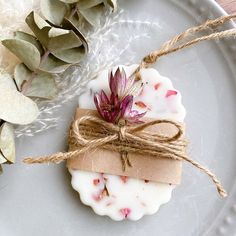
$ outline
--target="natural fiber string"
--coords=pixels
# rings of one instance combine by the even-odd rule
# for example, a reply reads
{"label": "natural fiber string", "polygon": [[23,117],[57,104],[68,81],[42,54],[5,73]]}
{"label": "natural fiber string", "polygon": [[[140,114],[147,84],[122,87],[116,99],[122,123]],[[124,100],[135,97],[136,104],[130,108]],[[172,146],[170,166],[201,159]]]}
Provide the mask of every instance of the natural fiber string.
{"label": "natural fiber string", "polygon": [[157,62],[160,58],[161,57],[188,47],[203,41],[207,41],[217,39],[225,38],[229,37],[236,36],[236,28],[208,34],[204,36],[198,37],[197,38],[196,34],[206,30],[213,29],[219,26],[224,24],[232,19],[236,18],[236,13],[227,16],[223,16],[219,18],[213,20],[209,20],[207,21],[203,24],[199,26],[188,29],[182,33],[176,36],[162,45],[159,50],[156,50],[144,57],[139,66],[134,73],[137,79],[141,78],[140,74],[140,70],[143,68],[147,68]]}
{"label": "natural fiber string", "polygon": [[[127,156],[128,153],[135,152],[141,154],[145,154],[152,155],[158,158],[167,158],[175,160],[183,160],[191,164],[206,173],[212,180],[221,196],[226,198],[227,194],[223,187],[215,175],[209,170],[187,156],[185,152],[186,142],[183,138],[183,129],[178,123],[166,120],[156,120],[134,127],[120,127],[104,121],[96,117],[90,116],[84,116],[73,123],[69,138],[69,142],[72,146],[74,145],[75,150],[64,153],[61,152],[47,157],[41,157],[36,159],[32,158],[27,158],[23,161],[28,164],[43,163],[59,163],[65,160],[76,157],[79,155],[100,147],[110,150],[117,151],[122,153],[121,157],[123,166],[127,165],[132,166]],[[199,26],[195,27],[189,29],[165,43],[163,45],[160,49],[155,51],[144,57],[140,65],[134,73],[137,79],[141,79],[140,72],[141,69],[150,67],[153,64],[157,62],[160,57],[180,50],[203,41],[218,39],[236,36],[236,29],[231,29],[212,33],[199,37],[195,37],[195,34],[209,29],[213,29],[223,24],[236,17],[236,13],[228,16],[224,16],[214,20],[209,20],[205,23]],[[161,123],[169,123],[173,125],[178,129],[178,133],[172,137],[153,135],[143,131],[146,128]],[[81,129],[81,124],[86,121],[89,121],[92,132],[88,130],[88,124]],[[106,132],[99,130],[100,125],[105,128]],[[81,134],[82,131],[85,135],[85,139]],[[95,139],[87,139],[92,136]]]}
{"label": "natural fiber string", "polygon": [[[167,158],[175,160],[180,160],[188,162],[204,172],[209,176],[210,176],[216,187],[220,195],[224,198],[227,194],[215,175],[202,165],[191,159],[185,153],[187,142],[184,138],[184,133],[183,126],[176,122],[168,120],[155,120],[136,126],[123,126],[122,129],[118,126],[93,116],[83,116],[83,117],[75,121],[72,126],[69,137],[69,144],[72,151],[65,153],[61,152],[47,157],[41,157],[36,159],[32,158],[28,158],[24,159],[24,163],[31,164],[54,163],[59,163],[66,160],[77,157],[80,155],[97,148],[100,148],[120,152],[120,146],[125,153],[136,153],[153,156],[155,158]],[[170,124],[177,128],[177,133],[170,137],[153,133],[147,132],[143,129],[162,124]],[[126,165],[131,165],[129,158],[121,162]]]}

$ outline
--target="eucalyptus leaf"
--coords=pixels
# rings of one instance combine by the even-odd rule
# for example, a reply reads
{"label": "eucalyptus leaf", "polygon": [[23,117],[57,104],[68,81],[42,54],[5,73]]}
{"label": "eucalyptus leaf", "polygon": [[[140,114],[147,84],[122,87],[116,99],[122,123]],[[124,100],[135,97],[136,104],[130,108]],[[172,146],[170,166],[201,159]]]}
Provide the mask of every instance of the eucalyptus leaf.
{"label": "eucalyptus leaf", "polygon": [[[68,18],[75,26],[79,26],[81,15],[90,25],[95,26],[99,25],[101,17],[103,13],[104,7],[111,7],[115,12],[117,8],[117,0],[41,0],[41,10],[46,19],[51,23],[55,25],[60,26],[63,21],[63,18]],[[77,13],[74,12],[77,11]]]}
{"label": "eucalyptus leaf", "polygon": [[11,163],[14,163],[15,161],[15,144],[14,133],[14,129],[12,125],[6,122],[2,125],[2,126],[0,130],[0,148],[1,152],[6,159]]}
{"label": "eucalyptus leaf", "polygon": [[84,56],[85,52],[85,49],[82,47],[78,48],[75,48],[63,50],[61,50],[57,52],[52,53],[54,56],[68,63],[72,64],[79,63]]}
{"label": "eucalyptus leaf", "polygon": [[[75,27],[70,23],[68,23],[69,27],[57,28],[49,26],[43,23],[43,19],[35,13],[31,12],[26,20],[27,23],[41,43],[43,44],[43,46],[55,55],[54,53],[59,53],[59,59],[52,56],[45,61],[41,62],[39,69],[51,73],[61,73],[64,69],[68,67],[67,63],[71,63],[74,64],[80,61],[82,52],[87,53],[87,43],[84,37],[77,29],[74,31]],[[66,61],[58,60],[63,58],[62,54],[64,49],[80,48],[78,47],[86,47],[85,50],[81,49],[74,49],[75,53],[81,52],[78,59],[74,62],[68,59],[68,55],[65,55]],[[62,25],[63,27],[65,24],[66,20],[63,20]],[[51,63],[48,65],[44,62]]]}
{"label": "eucalyptus leaf", "polygon": [[111,8],[112,6],[113,12],[116,12],[118,7],[117,4],[117,0],[107,0],[107,3]]}
{"label": "eucalyptus leaf", "polygon": [[16,86],[13,79],[11,75],[10,75],[2,69],[0,69],[0,88],[7,89],[16,90]]}
{"label": "eucalyptus leaf", "polygon": [[39,114],[39,111],[36,103],[19,92],[15,90],[9,90],[2,88],[0,88],[0,95],[1,93],[0,100],[0,119],[4,120],[10,123],[22,125],[30,124],[31,123],[36,119]]}
{"label": "eucalyptus leaf", "polygon": [[54,99],[57,94],[57,88],[55,82],[54,77],[55,76],[48,73],[42,72],[39,71],[38,74],[32,73],[23,63],[19,64],[15,67],[14,77],[17,85],[21,92],[23,84],[33,77],[32,83],[31,84],[29,88],[25,91],[24,90],[24,95],[30,97],[35,97],[47,99]]}
{"label": "eucalyptus leaf", "polygon": [[41,16],[34,12],[33,17],[34,17],[34,21],[38,28],[41,30],[44,28],[50,27],[50,24],[49,26],[48,22],[45,21]]}
{"label": "eucalyptus leaf", "polygon": [[39,66],[41,58],[39,50],[32,44],[26,41],[19,39],[8,39],[2,41],[2,44],[6,47],[13,53],[22,61],[23,61],[26,66],[33,71],[37,69]]}
{"label": "eucalyptus leaf", "polygon": [[66,14],[68,10],[68,9],[67,5],[62,2],[58,0],[41,0],[41,9],[42,13],[46,19],[47,19],[51,22],[56,25],[60,25],[63,20],[63,19]]}
{"label": "eucalyptus leaf", "polygon": [[57,89],[53,75],[48,73],[43,73],[43,72],[37,75],[36,75],[30,87],[24,94],[29,97],[36,97],[46,99],[52,99],[56,97],[57,93]]}
{"label": "eucalyptus leaf", "polygon": [[62,2],[69,4],[75,3],[79,1],[80,0],[59,0]]}
{"label": "eucalyptus leaf", "polygon": [[101,19],[103,12],[102,13],[103,9],[103,6],[104,8],[103,4],[99,4],[101,5],[98,5],[94,7],[86,9],[79,9],[79,12],[90,25],[94,26],[98,26],[100,23],[100,17]]}
{"label": "eucalyptus leaf", "polygon": [[22,85],[31,78],[33,72],[26,67],[23,63],[16,65],[14,72],[14,79],[18,88],[19,91],[23,90],[22,89]]}
{"label": "eucalyptus leaf", "polygon": [[79,0],[77,4],[77,7],[80,9],[86,9],[94,7],[104,2],[104,0]]}
{"label": "eucalyptus leaf", "polygon": [[46,23],[48,22],[45,21],[38,15],[34,12],[31,12],[26,18],[26,20],[25,20],[27,24],[33,32],[42,45],[47,48],[49,40],[49,38],[48,33],[51,28],[51,26]]}
{"label": "eucalyptus leaf", "polygon": [[35,36],[32,35],[21,31],[16,31],[14,34],[14,35],[16,39],[20,39],[28,42],[32,44],[37,48],[41,55],[42,55],[44,51],[40,43]]}
{"label": "eucalyptus leaf", "polygon": [[69,30],[62,29],[60,28],[56,28],[54,27],[50,29],[49,34],[48,33],[49,38],[57,37],[58,36],[67,35],[69,32],[70,34]]}
{"label": "eucalyptus leaf", "polygon": [[[0,154],[0,165],[6,163],[7,161],[1,153]],[[1,173],[1,165],[0,167],[0,175]]]}
{"label": "eucalyptus leaf", "polygon": [[69,30],[72,30],[77,36],[81,41],[85,49],[85,53],[89,52],[88,51],[88,45],[87,41],[84,36],[78,29],[69,19],[65,18],[62,23],[62,27]]}
{"label": "eucalyptus leaf", "polygon": [[50,40],[48,47],[51,52],[59,50],[63,50],[68,49],[75,48],[83,46],[82,42],[78,36],[72,31],[69,31],[69,33],[52,38]]}
{"label": "eucalyptus leaf", "polygon": [[61,73],[65,71],[65,70],[71,65],[57,58],[51,54],[40,64],[39,70],[44,71],[42,72],[55,73]]}

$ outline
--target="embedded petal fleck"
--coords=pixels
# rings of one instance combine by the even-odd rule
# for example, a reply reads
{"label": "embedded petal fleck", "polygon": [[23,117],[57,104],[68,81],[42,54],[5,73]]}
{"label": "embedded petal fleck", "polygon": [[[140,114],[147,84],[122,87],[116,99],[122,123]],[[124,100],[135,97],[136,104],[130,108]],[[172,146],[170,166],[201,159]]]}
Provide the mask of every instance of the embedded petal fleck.
{"label": "embedded petal fleck", "polygon": [[135,105],[136,105],[141,108],[147,108],[146,104],[145,103],[141,101],[137,101],[136,103],[135,101]]}
{"label": "embedded petal fleck", "polygon": [[178,93],[178,92],[174,90],[168,90],[165,96],[167,98],[171,96],[179,94]]}

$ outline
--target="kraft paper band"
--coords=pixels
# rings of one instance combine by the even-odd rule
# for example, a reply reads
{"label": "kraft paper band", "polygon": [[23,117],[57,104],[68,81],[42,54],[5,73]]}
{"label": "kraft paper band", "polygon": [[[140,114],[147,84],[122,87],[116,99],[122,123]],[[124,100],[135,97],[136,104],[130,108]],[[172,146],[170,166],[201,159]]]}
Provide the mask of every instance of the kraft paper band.
{"label": "kraft paper band", "polygon": [[[88,153],[83,154],[79,155],[75,158],[72,158],[67,161],[67,167],[74,170],[78,170],[96,172],[124,176],[158,182],[172,184],[176,185],[180,184],[181,180],[182,166],[182,161],[163,158],[159,158],[151,156],[145,156],[133,153],[129,154],[129,158],[132,164],[132,167],[128,167],[124,172],[122,169],[122,165],[119,153],[103,149],[95,149]],[[172,135],[176,133],[176,129],[171,125],[165,124],[162,126],[154,126],[151,130],[161,134]],[[75,118],[78,119],[86,115],[98,115],[96,111],[92,110],[78,108],[76,112]]]}

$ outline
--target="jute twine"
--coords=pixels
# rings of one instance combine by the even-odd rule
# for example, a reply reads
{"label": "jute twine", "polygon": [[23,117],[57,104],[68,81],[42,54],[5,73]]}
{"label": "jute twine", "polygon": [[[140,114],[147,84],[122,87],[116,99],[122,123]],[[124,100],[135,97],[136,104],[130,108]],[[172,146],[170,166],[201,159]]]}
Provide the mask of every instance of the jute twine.
{"label": "jute twine", "polygon": [[[168,120],[156,120],[135,126],[126,126],[122,124],[118,125],[106,122],[100,118],[88,115],[74,121],[71,128],[69,138],[70,151],[66,153],[60,152],[47,157],[31,158],[25,158],[23,163],[31,164],[54,163],[59,163],[68,159],[77,157],[82,154],[97,148],[102,148],[118,152],[121,154],[122,165],[124,170],[128,166],[133,167],[127,155],[130,153],[137,153],[145,155],[150,155],[157,158],[169,158],[169,159],[185,161],[191,164],[201,170],[211,178],[221,196],[226,198],[227,194],[223,187],[215,175],[209,170],[197,162],[189,158],[186,153],[187,142],[183,134],[184,134],[182,125],[176,122]],[[163,45],[160,49],[155,51],[144,57],[140,65],[134,73],[137,79],[140,79],[140,73],[141,69],[150,67],[153,64],[161,57],[188,47],[202,41],[225,38],[233,36],[236,36],[236,29],[231,29],[218,32],[214,32],[200,37],[196,37],[195,34],[211,29],[213,29],[225,23],[231,19],[236,18],[236,14],[224,16],[214,20],[209,20],[205,23],[197,27],[194,27],[189,29],[165,43]],[[174,125],[178,131],[174,136],[168,137],[161,135],[153,134],[145,131],[146,128],[163,123]]]}
{"label": "jute twine", "polygon": [[[217,31],[209,34],[209,30],[217,30],[216,26],[218,27],[224,24],[232,19],[236,18],[236,13],[227,16],[223,16],[213,20],[209,20],[199,26],[190,28],[166,42],[159,49],[152,52],[148,55],[144,57],[139,66],[134,73],[137,79],[141,78],[139,73],[141,69],[149,67],[155,63],[163,56],[179,51],[183,49],[191,46],[203,41],[208,41],[210,40],[226,38],[236,36],[236,28],[226,30],[217,32]],[[205,31],[206,35],[198,37],[196,34],[200,33]]]}

